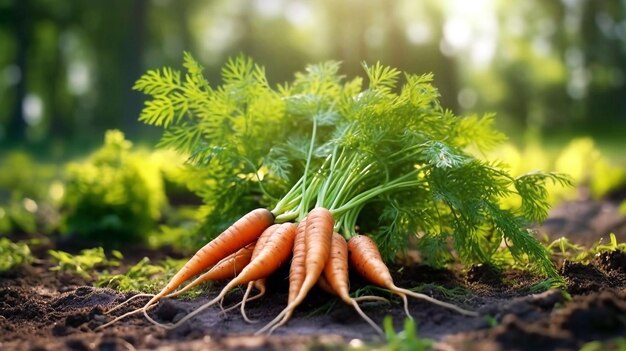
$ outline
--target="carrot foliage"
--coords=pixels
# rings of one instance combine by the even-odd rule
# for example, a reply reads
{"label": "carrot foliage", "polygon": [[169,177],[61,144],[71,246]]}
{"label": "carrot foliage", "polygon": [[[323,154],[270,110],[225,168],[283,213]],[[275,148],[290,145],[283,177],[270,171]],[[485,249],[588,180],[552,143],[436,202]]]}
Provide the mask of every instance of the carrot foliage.
{"label": "carrot foliage", "polygon": [[[494,252],[504,243],[516,259],[532,261],[537,269],[550,276],[557,275],[545,249],[526,228],[531,223],[544,220],[548,209],[546,181],[569,185],[569,179],[561,174],[536,172],[516,177],[511,176],[503,165],[477,157],[505,139],[503,134],[493,129],[493,115],[460,117],[441,106],[430,74],[414,75],[378,63],[364,66],[364,76],[348,79],[340,74],[340,65],[333,61],[309,66],[291,82],[275,86],[269,83],[263,68],[244,55],[229,60],[223,68],[221,85],[211,84],[204,78],[201,67],[189,54],[185,54],[183,72],[168,68],[149,71],[134,86],[149,96],[139,120],[164,128],[161,146],[175,149],[187,156],[191,174],[198,178],[193,189],[205,199],[206,215],[202,233],[217,233],[246,211],[259,206],[272,208],[278,222],[301,219],[314,205],[328,208],[336,219],[335,229],[347,237],[355,236],[357,226],[371,234],[385,258],[392,259],[416,241],[434,263],[449,260],[449,243],[463,262],[489,262]],[[516,207],[503,207],[502,198],[519,197]]]}

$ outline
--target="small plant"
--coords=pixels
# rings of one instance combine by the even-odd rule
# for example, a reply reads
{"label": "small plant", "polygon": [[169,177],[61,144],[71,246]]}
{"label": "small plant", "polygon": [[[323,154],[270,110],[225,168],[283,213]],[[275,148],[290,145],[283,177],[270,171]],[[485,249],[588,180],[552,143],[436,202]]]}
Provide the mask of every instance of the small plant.
{"label": "small plant", "polygon": [[16,243],[6,238],[0,238],[0,272],[4,272],[19,266],[33,262],[34,258],[31,253],[29,246],[25,243]]}
{"label": "small plant", "polygon": [[106,268],[115,267],[119,266],[123,257],[119,251],[113,250],[111,254],[113,258],[107,258],[103,248],[101,247],[83,250],[77,255],[73,255],[64,251],[50,250],[48,252],[52,258],[57,264],[50,269],[53,271],[76,273],[86,279],[90,278],[94,275],[96,270]]}
{"label": "small plant", "polygon": [[67,213],[65,217],[66,230],[105,245],[143,241],[160,217],[162,207],[165,203],[165,197],[161,175],[158,167],[149,161],[148,153],[131,152],[132,145],[120,131],[108,131],[105,136],[105,144],[85,161],[68,165],[67,170],[68,177],[66,195],[62,203]]}
{"label": "small plant", "polygon": [[619,243],[614,233],[609,234],[609,242],[605,244],[600,240],[591,247],[587,248],[572,242],[564,236],[546,245],[546,247],[553,257],[560,260],[564,260],[566,259],[573,262],[588,263],[599,253],[607,251],[626,251],[626,243]]}
{"label": "small plant", "polygon": [[98,276],[95,286],[112,288],[121,292],[135,292],[139,291],[152,293],[158,291],[160,286],[167,282],[180,268],[185,263],[181,260],[167,259],[163,261],[158,265],[150,264],[150,261],[146,256],[136,264],[129,268],[125,274],[118,274],[104,273]]}
{"label": "small plant", "polygon": [[422,338],[418,335],[415,321],[409,318],[405,319],[403,331],[396,333],[393,327],[391,316],[386,316],[383,322],[383,325],[388,345],[382,350],[389,351],[426,351],[431,349],[434,344],[433,340],[426,338]]}

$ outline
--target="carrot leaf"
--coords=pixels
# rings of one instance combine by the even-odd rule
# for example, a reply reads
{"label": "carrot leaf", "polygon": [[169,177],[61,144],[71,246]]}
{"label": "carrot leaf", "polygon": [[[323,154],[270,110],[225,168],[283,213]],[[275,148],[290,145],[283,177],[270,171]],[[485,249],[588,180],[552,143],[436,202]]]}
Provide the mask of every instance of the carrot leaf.
{"label": "carrot leaf", "polygon": [[[476,156],[505,140],[505,135],[493,128],[494,115],[460,117],[441,106],[432,74],[414,75],[377,63],[371,65],[363,64],[364,76],[348,79],[342,75],[340,63],[332,61],[309,65],[290,82],[273,87],[267,78],[265,69],[243,54],[230,59],[223,66],[221,84],[212,85],[202,76],[203,67],[186,52],[182,73],[170,68],[148,71],[133,87],[151,96],[139,118],[144,122],[164,129],[161,146],[175,149],[188,157],[194,189],[205,201],[203,222],[198,231],[205,241],[252,208],[261,206],[272,208],[278,222],[299,220],[314,206],[327,207],[335,217],[336,229],[347,237],[355,235],[358,227],[375,238],[384,257],[390,260],[414,243],[426,250],[423,254],[439,264],[457,256],[464,262],[489,262],[501,244],[507,245],[515,258],[532,262],[538,270],[549,276],[557,274],[544,248],[526,228],[529,224],[543,220],[548,212],[546,181],[569,186],[570,179],[562,174],[537,172],[513,178],[499,163]],[[514,196],[520,199],[518,207],[503,207],[503,199]]]}

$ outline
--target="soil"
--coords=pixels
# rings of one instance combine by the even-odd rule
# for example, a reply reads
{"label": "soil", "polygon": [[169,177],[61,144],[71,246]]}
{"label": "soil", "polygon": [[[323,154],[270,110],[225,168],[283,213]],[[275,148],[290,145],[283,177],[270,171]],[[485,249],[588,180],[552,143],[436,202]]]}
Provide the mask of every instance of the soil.
{"label": "soil", "polygon": [[[35,264],[0,274],[0,350],[133,350],[137,349],[186,350],[340,350],[347,345],[382,345],[384,340],[348,306],[320,290],[314,289],[288,323],[270,335],[254,336],[255,331],[275,317],[283,308],[287,299],[287,269],[283,268],[270,279],[266,297],[247,304],[247,313],[257,324],[247,324],[236,310],[222,314],[219,307],[210,307],[189,322],[171,331],[154,325],[140,315],[129,317],[103,330],[94,330],[113,318],[104,312],[131,296],[108,289],[92,288],[91,282],[76,276],[50,271],[50,263],[43,260]],[[567,284],[567,292],[551,290],[533,295],[532,288],[540,279],[528,273],[513,271],[504,272],[484,264],[457,270],[439,270],[417,264],[406,267],[391,267],[397,286],[420,287],[420,292],[478,312],[480,317],[467,317],[421,300],[409,299],[409,309],[417,323],[419,336],[435,340],[434,350],[578,350],[587,342],[600,341],[604,350],[618,349],[616,338],[626,338],[626,252],[602,252],[588,264],[565,261],[558,267]],[[149,313],[152,317],[163,323],[175,321],[215,296],[222,285],[216,284],[201,296],[193,299],[165,300]],[[396,330],[401,330],[405,317],[401,301],[381,291],[372,292],[390,299],[391,303],[361,302],[362,310],[381,326],[385,316],[391,316]],[[240,302],[243,292],[238,290],[225,297],[224,307]],[[141,306],[146,301],[143,297],[112,314],[119,315]],[[609,233],[596,230],[582,240],[596,241]],[[365,283],[353,276],[352,291],[361,288]],[[553,218],[548,223],[552,231],[559,220]],[[139,255],[163,255],[144,251]],[[567,211],[557,208],[556,212],[559,216]],[[42,259],[46,255],[35,251]]]}

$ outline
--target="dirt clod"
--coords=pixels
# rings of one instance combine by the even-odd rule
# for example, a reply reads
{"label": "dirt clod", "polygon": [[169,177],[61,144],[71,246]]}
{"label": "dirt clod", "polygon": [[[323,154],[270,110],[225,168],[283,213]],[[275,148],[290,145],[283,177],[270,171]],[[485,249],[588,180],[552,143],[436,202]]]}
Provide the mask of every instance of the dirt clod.
{"label": "dirt clod", "polygon": [[471,283],[477,283],[495,285],[500,285],[502,282],[502,275],[500,270],[491,265],[485,264],[478,264],[470,267],[467,273],[467,281]]}
{"label": "dirt clod", "polygon": [[610,282],[605,274],[595,266],[565,260],[562,267],[561,272],[567,283],[568,291],[573,294],[580,294],[598,290],[604,286],[611,286]]}
{"label": "dirt clod", "polygon": [[615,250],[617,251],[606,251],[596,254],[595,260],[599,266],[604,270],[609,273],[615,271],[626,273],[626,252]]}
{"label": "dirt clod", "polygon": [[175,304],[172,300],[166,299],[159,304],[154,313],[160,321],[165,322],[175,322],[175,319],[180,319],[176,317],[180,315],[185,312],[180,306]]}
{"label": "dirt clod", "polygon": [[607,290],[593,295],[581,296],[575,299],[576,304],[571,304],[555,315],[554,321],[557,326],[568,331],[573,335],[591,340],[605,338],[612,336],[616,336],[622,333],[626,330],[626,320],[624,319],[626,315],[626,293]]}

